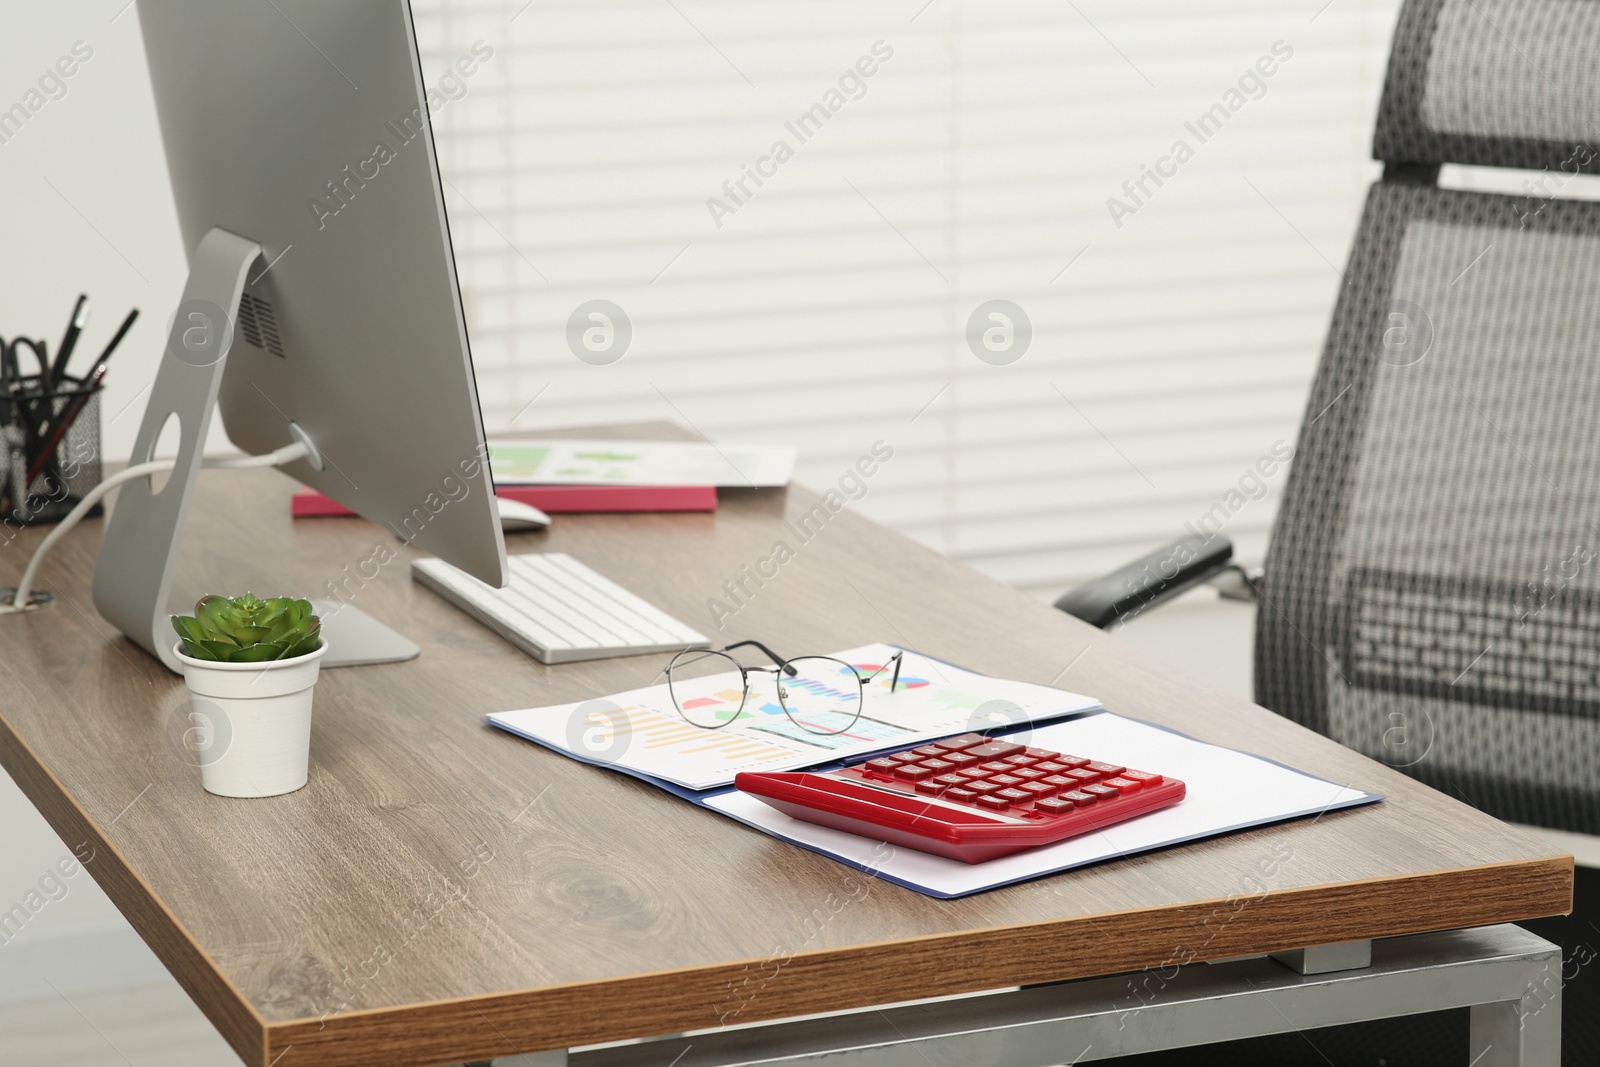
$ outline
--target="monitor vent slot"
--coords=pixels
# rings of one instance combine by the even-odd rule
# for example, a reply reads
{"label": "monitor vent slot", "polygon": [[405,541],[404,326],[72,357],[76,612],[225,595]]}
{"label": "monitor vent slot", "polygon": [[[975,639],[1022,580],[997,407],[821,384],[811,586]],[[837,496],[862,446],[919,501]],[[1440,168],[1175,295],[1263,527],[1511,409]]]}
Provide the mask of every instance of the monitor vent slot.
{"label": "monitor vent slot", "polygon": [[283,359],[284,353],[271,303],[247,292],[242,294],[239,310],[239,326],[247,343]]}

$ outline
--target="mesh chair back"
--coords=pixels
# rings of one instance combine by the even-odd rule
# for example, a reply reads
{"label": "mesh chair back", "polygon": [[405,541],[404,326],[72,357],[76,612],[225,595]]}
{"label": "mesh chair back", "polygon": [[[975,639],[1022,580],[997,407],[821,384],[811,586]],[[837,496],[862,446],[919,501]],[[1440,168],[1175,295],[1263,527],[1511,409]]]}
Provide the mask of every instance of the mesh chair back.
{"label": "mesh chair back", "polygon": [[1327,338],[1269,552],[1257,640],[1256,690],[1261,703],[1506,819],[1600,833],[1600,204],[1549,197],[1564,176],[1600,163],[1600,0],[1414,0],[1402,11],[1374,147],[1388,164],[1462,162],[1548,169],[1546,189],[1519,197],[1441,190],[1429,182],[1385,177],[1370,192]]}

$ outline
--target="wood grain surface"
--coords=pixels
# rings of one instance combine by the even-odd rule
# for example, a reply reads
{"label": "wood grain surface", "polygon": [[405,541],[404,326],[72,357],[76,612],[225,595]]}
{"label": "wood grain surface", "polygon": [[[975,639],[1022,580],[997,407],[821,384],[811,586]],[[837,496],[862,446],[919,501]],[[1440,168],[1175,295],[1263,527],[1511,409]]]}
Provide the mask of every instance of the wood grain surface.
{"label": "wood grain surface", "polygon": [[[548,666],[536,662],[410,580],[410,550],[362,519],[289,520],[290,480],[273,471],[202,473],[173,603],[182,605],[207,592],[326,595],[328,582],[345,582],[351,601],[416,640],[424,651],[413,663],[323,671],[316,695],[310,783],[298,793],[241,801],[206,795],[182,745],[186,688],[94,614],[88,588],[102,523],[85,523],[44,567],[44,585],[59,597],[50,609],[0,620],[0,760],[67,843],[95,850],[87,868],[247,1063],[288,1067],[429,1065],[1249,953],[1558,914],[1570,908],[1571,857],[1260,708],[1196,687],[1086,625],[868,522],[847,506],[802,543],[782,525],[819,504],[809,490],[726,490],[716,514],[560,515],[549,532],[509,535],[508,551],[565,550],[697,628],[734,640],[754,636],[791,655],[888,640],[980,671],[1086,691],[1116,710],[1388,796],[1386,802],[1096,866],[951,902],[929,899],[776,840],[624,776],[566,759],[483,725],[483,713],[600,696],[653,681],[665,656]],[[718,631],[710,603],[783,538],[795,553]],[[43,531],[29,530],[0,548],[0,577],[14,582]],[[594,428],[597,436],[682,437],[661,425]]]}

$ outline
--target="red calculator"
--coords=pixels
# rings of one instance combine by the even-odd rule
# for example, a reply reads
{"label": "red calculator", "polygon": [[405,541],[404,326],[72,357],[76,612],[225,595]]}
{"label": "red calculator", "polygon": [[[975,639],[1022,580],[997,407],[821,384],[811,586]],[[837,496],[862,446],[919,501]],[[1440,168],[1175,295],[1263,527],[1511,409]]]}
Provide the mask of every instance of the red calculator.
{"label": "red calculator", "polygon": [[739,773],[735,786],[794,818],[973,864],[1067,838],[1175,804],[1185,798],[1185,783],[1156,773],[968,733],[826,772]]}

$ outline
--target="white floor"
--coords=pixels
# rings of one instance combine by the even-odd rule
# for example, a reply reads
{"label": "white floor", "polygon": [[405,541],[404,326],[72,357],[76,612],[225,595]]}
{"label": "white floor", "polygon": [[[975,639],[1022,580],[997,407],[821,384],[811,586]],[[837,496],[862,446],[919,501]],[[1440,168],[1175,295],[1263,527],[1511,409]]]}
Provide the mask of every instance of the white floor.
{"label": "white floor", "polygon": [[242,1063],[175,982],[168,980],[0,1004],[0,1067],[239,1067]]}

